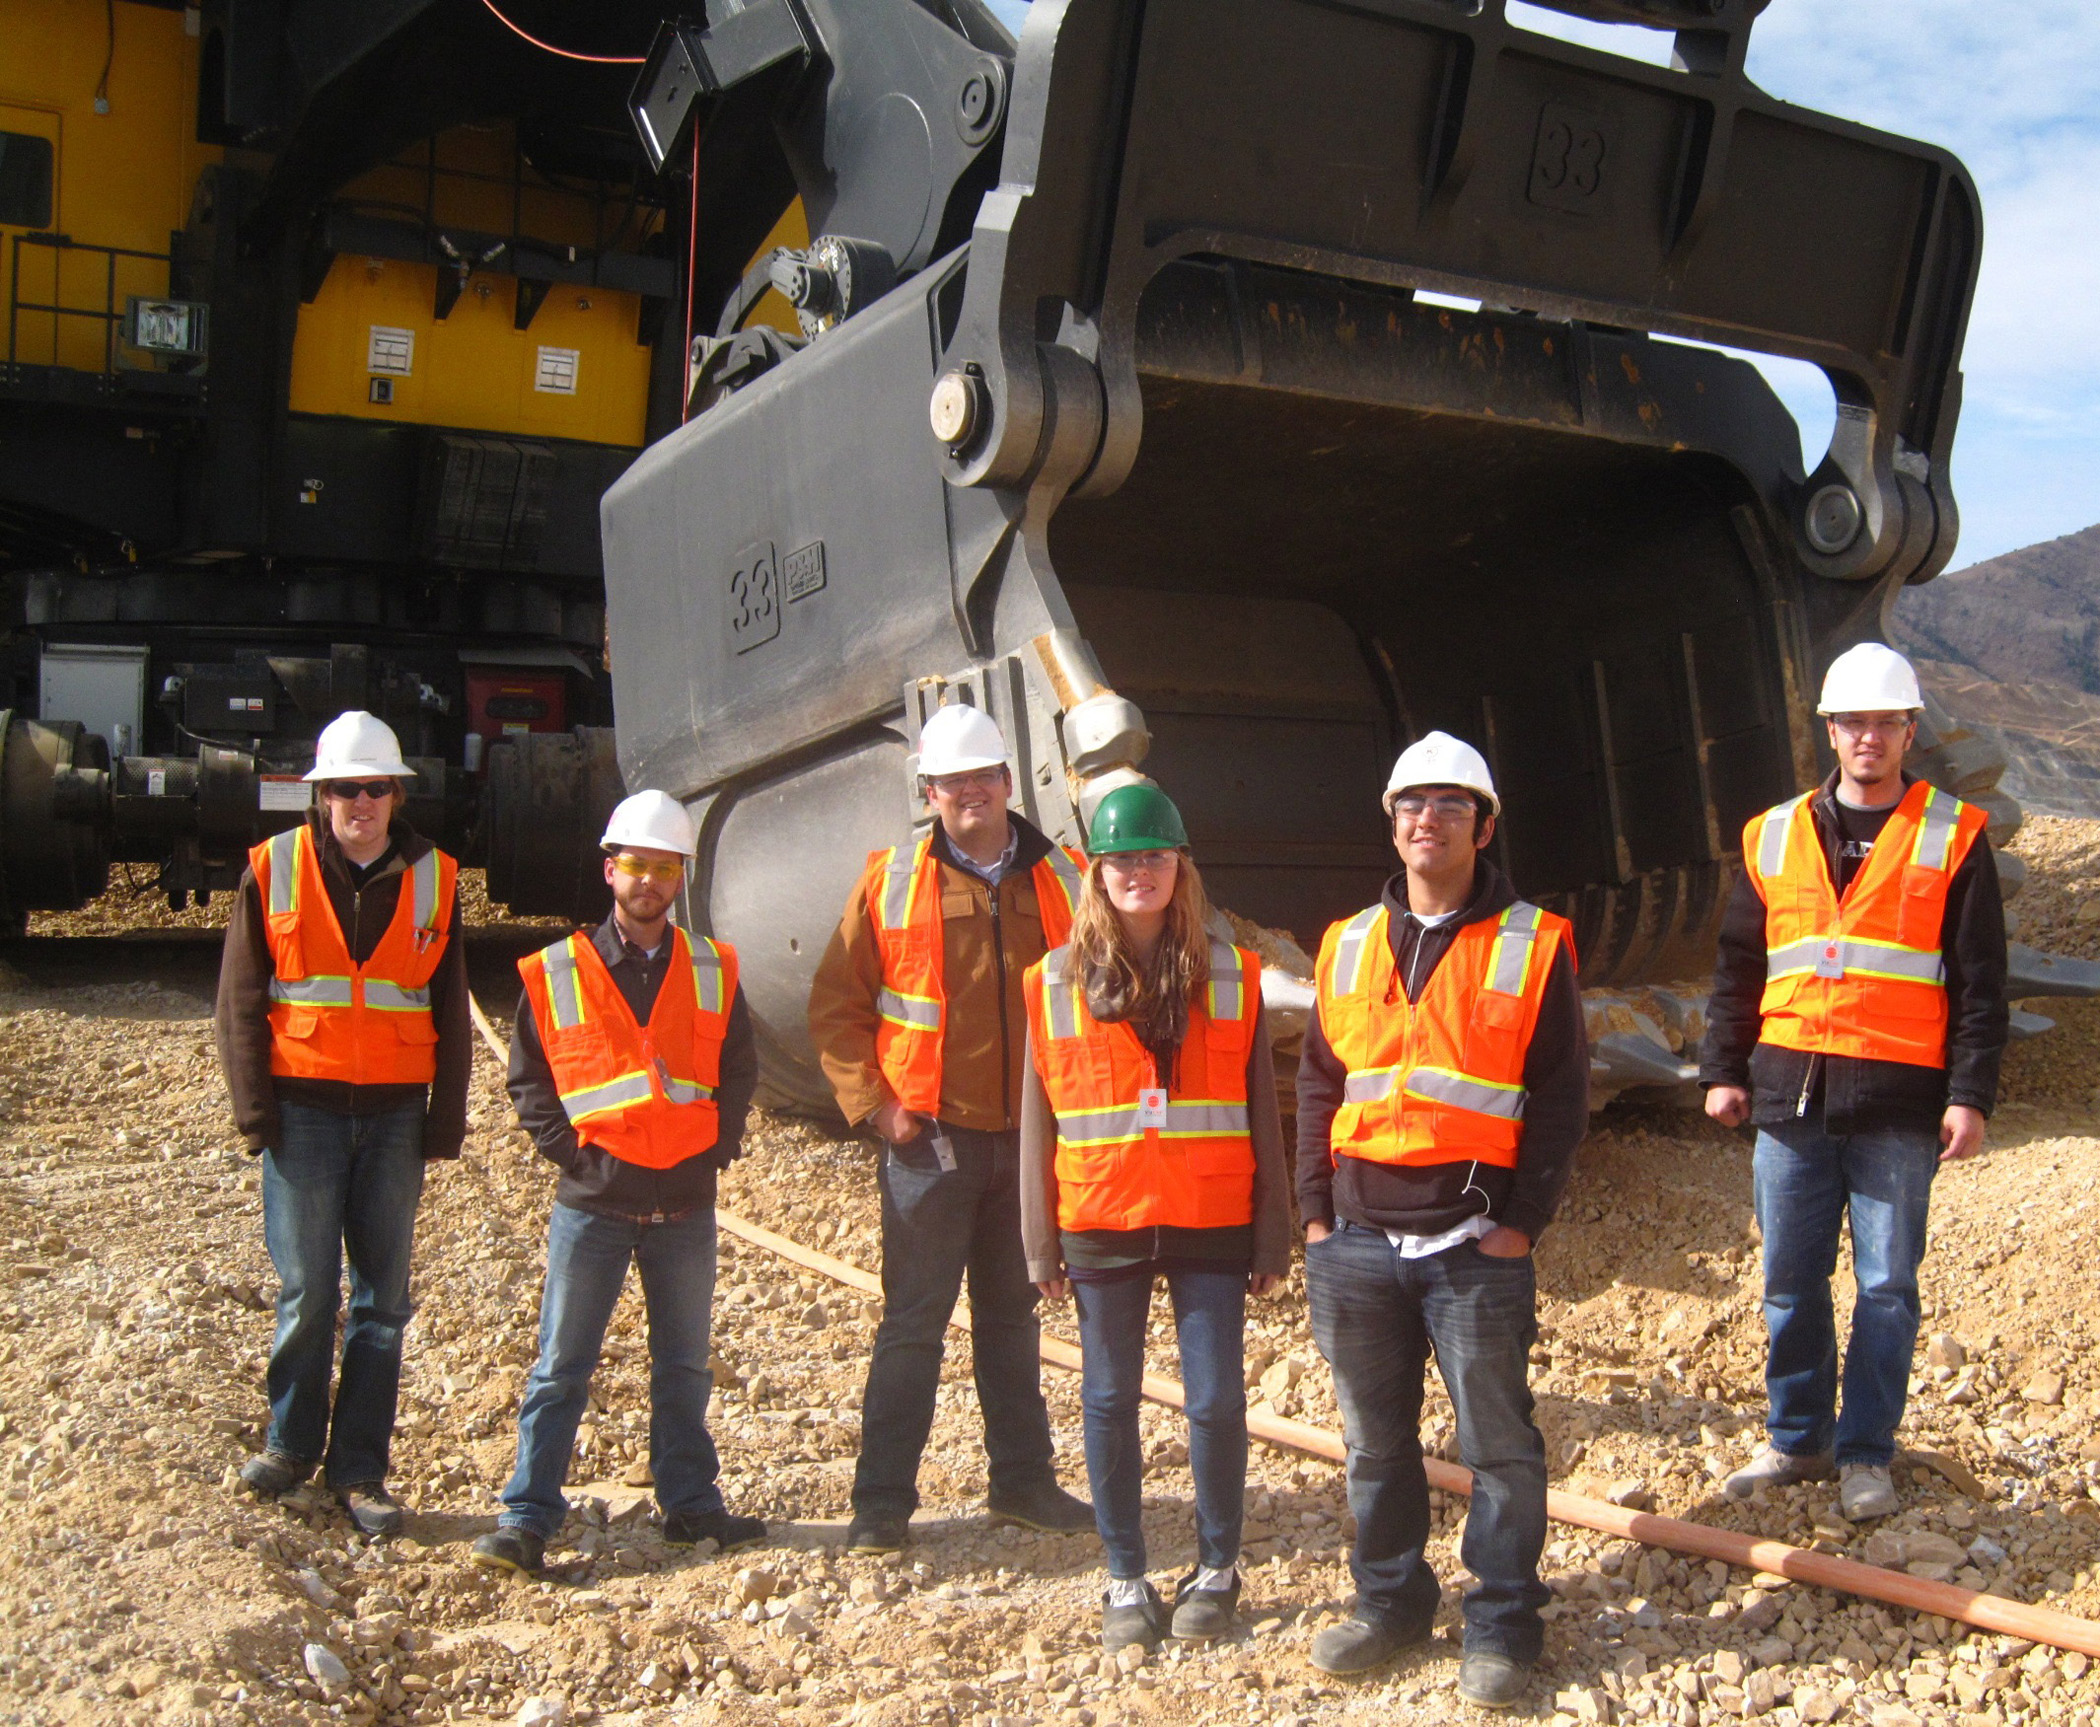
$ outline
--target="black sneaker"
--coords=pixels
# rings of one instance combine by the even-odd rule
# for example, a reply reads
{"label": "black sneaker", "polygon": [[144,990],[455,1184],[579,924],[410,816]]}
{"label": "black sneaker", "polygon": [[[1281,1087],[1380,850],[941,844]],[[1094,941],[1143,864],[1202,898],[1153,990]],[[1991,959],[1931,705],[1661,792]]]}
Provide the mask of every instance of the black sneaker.
{"label": "black sneaker", "polygon": [[486,1568],[504,1570],[528,1576],[537,1574],[542,1567],[545,1543],[543,1538],[530,1530],[511,1527],[500,1527],[494,1531],[477,1538],[470,1548],[469,1557],[472,1563]]}
{"label": "black sneaker", "polygon": [[849,1525],[846,1538],[846,1548],[849,1553],[880,1555],[900,1551],[909,1541],[909,1518],[884,1516],[877,1514],[855,1514]]}
{"label": "black sneaker", "polygon": [[346,1484],[335,1489],[335,1495],[346,1514],[358,1530],[369,1537],[387,1537],[397,1534],[403,1526],[405,1510],[388,1492],[382,1482]]}
{"label": "black sneaker", "polygon": [[1458,1695],[1466,1702],[1484,1709],[1502,1709],[1511,1707],[1521,1699],[1532,1672],[1531,1665],[1493,1651],[1467,1651],[1463,1656],[1457,1682]]}
{"label": "black sneaker", "polygon": [[1200,1572],[1193,1571],[1180,1580],[1176,1588],[1171,1626],[1171,1636],[1181,1640],[1209,1640],[1230,1632],[1241,1591],[1241,1581],[1236,1565],[1229,1588],[1223,1589],[1200,1589],[1195,1586]]}
{"label": "black sneaker", "polygon": [[1167,1610],[1159,1594],[1148,1581],[1144,1586],[1144,1600],[1139,1603],[1111,1605],[1109,1593],[1104,1591],[1101,1642],[1104,1653],[1112,1654],[1125,1646],[1138,1645],[1148,1650],[1156,1648],[1166,1635]]}
{"label": "black sneaker", "polygon": [[1012,1523],[1044,1533],[1075,1534],[1095,1530],[1095,1519],[1091,1505],[1067,1492],[1053,1480],[1014,1494],[988,1498],[987,1507],[994,1523]]}
{"label": "black sneaker", "polygon": [[758,1545],[766,1539],[768,1529],[761,1519],[729,1513],[725,1510],[702,1514],[667,1513],[663,1523],[662,1538],[670,1546],[690,1546],[709,1539],[714,1539],[720,1552],[727,1553]]}
{"label": "black sneaker", "polygon": [[1430,1634],[1429,1626],[1413,1632],[1356,1616],[1319,1631],[1313,1640],[1309,1657],[1314,1668],[1335,1675],[1350,1675],[1365,1672],[1386,1663],[1407,1648],[1426,1641]]}
{"label": "black sneaker", "polygon": [[316,1466],[311,1463],[304,1463],[280,1452],[267,1450],[248,1460],[239,1473],[240,1484],[247,1490],[265,1499],[276,1499],[310,1478]]}

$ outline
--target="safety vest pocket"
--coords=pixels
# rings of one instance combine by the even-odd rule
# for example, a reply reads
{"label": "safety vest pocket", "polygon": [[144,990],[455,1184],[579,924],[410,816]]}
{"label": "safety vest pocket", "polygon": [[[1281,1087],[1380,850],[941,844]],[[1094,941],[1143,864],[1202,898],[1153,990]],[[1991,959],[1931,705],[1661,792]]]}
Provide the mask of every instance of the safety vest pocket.
{"label": "safety vest pocket", "polygon": [[313,1008],[295,1006],[286,1010],[283,1018],[279,1023],[278,1035],[292,1040],[305,1040],[315,1038],[319,1033],[322,1022],[322,1015]]}
{"label": "safety vest pocket", "polygon": [[1526,1000],[1519,996],[1486,989],[1475,998],[1466,1039],[1466,1067],[1472,1072],[1499,1073],[1521,1065],[1521,1042]]}
{"label": "safety vest pocket", "polygon": [[1255,1164],[1250,1143],[1241,1141],[1236,1143],[1216,1142],[1191,1142],[1185,1149],[1186,1168],[1192,1176],[1209,1178],[1224,1177],[1240,1177],[1251,1180]]}
{"label": "safety vest pocket", "polygon": [[431,1045],[439,1041],[433,1013],[425,1012],[405,1012],[385,1014],[386,1020],[393,1025],[398,1040],[405,1045]]}
{"label": "safety vest pocket", "polygon": [[1943,1017],[1946,1011],[1946,994],[1944,989],[1925,984],[1873,978],[1858,979],[1863,1020],[1870,1025],[1881,1019],[1931,1020]]}
{"label": "safety vest pocket", "polygon": [[1936,869],[1911,864],[1904,866],[1898,910],[1898,940],[1908,947],[1936,948],[1941,943],[1948,882],[1947,874]]}

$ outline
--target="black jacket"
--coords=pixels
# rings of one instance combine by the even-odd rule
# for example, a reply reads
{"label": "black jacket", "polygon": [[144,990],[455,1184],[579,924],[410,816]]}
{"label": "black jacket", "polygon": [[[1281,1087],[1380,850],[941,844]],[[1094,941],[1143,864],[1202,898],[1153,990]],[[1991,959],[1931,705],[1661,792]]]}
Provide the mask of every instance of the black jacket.
{"label": "black jacket", "polygon": [[[1480,1212],[1537,1240],[1553,1217],[1588,1125],[1589,1056],[1582,1006],[1572,954],[1564,947],[1557,953],[1524,1067],[1525,1111],[1516,1167],[1507,1171],[1468,1160],[1429,1166],[1389,1165],[1331,1155],[1330,1127],[1342,1099],[1346,1070],[1328,1043],[1317,1012],[1308,1019],[1297,1080],[1298,1190],[1303,1220],[1331,1224],[1339,1217],[1372,1227],[1425,1236],[1441,1234]],[[1421,925],[1408,912],[1405,874],[1392,876],[1383,893],[1397,977],[1416,1002],[1461,927],[1497,916],[1518,898],[1503,873],[1484,857],[1477,862],[1474,898],[1459,916],[1433,929]]]}
{"label": "black jacket", "polygon": [[[755,1038],[741,983],[731,1003],[717,1086],[718,1138],[712,1149],[659,1171],[616,1159],[596,1145],[581,1144],[563,1109],[528,1000],[522,991],[515,1021],[507,1085],[521,1122],[540,1152],[561,1170],[556,1202],[601,1216],[664,1221],[715,1204],[718,1170],[742,1155],[742,1140],[757,1078]],[[651,960],[623,941],[612,915],[593,933],[592,942],[637,1020],[646,1024],[668,967],[671,949],[669,935]]]}
{"label": "black jacket", "polygon": [[[1992,1112],[2008,1025],[2004,914],[1994,859],[1986,840],[1973,844],[1950,882],[1942,932],[1949,1014],[1947,1060],[1941,1067],[1850,1057],[1814,1055],[1760,1042],[1766,966],[1766,908],[1746,872],[1738,877],[1722,924],[1698,1083],[1706,1087],[1732,1084],[1752,1091],[1752,1122],[1770,1127],[1801,1118],[1818,1119],[1829,1133],[1842,1134],[1884,1126],[1935,1126],[1950,1102]],[[1812,796],[1810,807],[1832,881],[1838,880],[1835,774]]]}
{"label": "black jacket", "polygon": [[[286,1099],[341,1115],[367,1116],[419,1105],[426,1107],[421,1151],[425,1159],[457,1159],[463,1144],[473,1044],[464,949],[456,900],[443,954],[429,986],[437,1041],[433,1084],[368,1084],[284,1077],[271,1073],[270,985],[275,975],[259,888],[250,868],[236,892],[224,942],[215,1013],[217,1045],[238,1128],[251,1155],[276,1143],[280,1129],[278,1104]],[[407,869],[434,848],[398,817],[390,826],[390,851],[359,881],[354,880],[323,807],[317,805],[306,816],[330,905],[355,963],[367,963],[395,916]]]}

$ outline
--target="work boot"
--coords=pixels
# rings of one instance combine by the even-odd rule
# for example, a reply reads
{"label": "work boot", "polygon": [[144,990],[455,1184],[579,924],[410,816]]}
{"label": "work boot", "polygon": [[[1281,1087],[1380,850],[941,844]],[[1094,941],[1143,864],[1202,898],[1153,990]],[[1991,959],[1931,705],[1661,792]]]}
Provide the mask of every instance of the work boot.
{"label": "work boot", "polygon": [[1899,1502],[1890,1469],[1885,1466],[1849,1462],[1842,1466],[1840,1474],[1840,1505],[1843,1515],[1854,1523],[1885,1517],[1897,1511]]}
{"label": "work boot", "polygon": [[713,1539],[724,1554],[761,1544],[767,1536],[766,1524],[760,1519],[722,1511],[702,1514],[671,1513],[665,1516],[661,1537],[670,1546],[691,1546],[708,1539]]}
{"label": "work boot", "polygon": [[849,1553],[880,1555],[900,1551],[909,1541],[908,1518],[856,1512],[849,1524],[845,1546]]}
{"label": "work boot", "polygon": [[1180,1580],[1176,1590],[1170,1634],[1178,1640],[1209,1640],[1229,1633],[1241,1591],[1241,1579],[1236,1566],[1220,1571],[1199,1567]]}
{"label": "work boot", "polygon": [[250,1459],[239,1472],[240,1483],[247,1490],[264,1499],[275,1499],[290,1491],[312,1475],[316,1465],[302,1462],[278,1451],[267,1450]]}
{"label": "work boot", "polygon": [[1092,1505],[1066,1492],[1054,1479],[1017,1493],[988,1498],[987,1507],[994,1523],[1012,1523],[1044,1533],[1073,1534],[1094,1530],[1095,1522]]}
{"label": "work boot", "polygon": [[1520,1700],[1531,1675],[1532,1666],[1497,1652],[1468,1650],[1463,1656],[1457,1682],[1458,1696],[1478,1708],[1507,1709]]}
{"label": "work boot", "polygon": [[405,1511],[381,1482],[347,1484],[334,1489],[341,1506],[356,1528],[368,1537],[381,1538],[397,1534],[403,1526]]}
{"label": "work boot", "polygon": [[1429,1639],[1429,1626],[1412,1632],[1363,1617],[1360,1610],[1345,1621],[1323,1629],[1313,1638],[1309,1658],[1313,1666],[1326,1673],[1345,1676],[1366,1672],[1389,1661],[1404,1650]]}
{"label": "work boot", "polygon": [[1112,1654],[1126,1646],[1137,1645],[1149,1650],[1156,1648],[1165,1636],[1167,1615],[1165,1604],[1148,1580],[1113,1580],[1110,1589],[1104,1592],[1101,1636],[1103,1652]]}
{"label": "work boot", "polygon": [[1730,1499],[1747,1500],[1761,1487],[1780,1486],[1830,1479],[1836,1471],[1834,1455],[1828,1452],[1797,1454],[1784,1452],[1768,1442],[1761,1446],[1751,1462],[1726,1477],[1721,1488]]}
{"label": "work boot", "polygon": [[470,1549],[469,1557],[472,1563],[485,1568],[505,1570],[528,1576],[537,1574],[542,1567],[545,1543],[542,1537],[527,1529],[505,1526],[476,1539]]}

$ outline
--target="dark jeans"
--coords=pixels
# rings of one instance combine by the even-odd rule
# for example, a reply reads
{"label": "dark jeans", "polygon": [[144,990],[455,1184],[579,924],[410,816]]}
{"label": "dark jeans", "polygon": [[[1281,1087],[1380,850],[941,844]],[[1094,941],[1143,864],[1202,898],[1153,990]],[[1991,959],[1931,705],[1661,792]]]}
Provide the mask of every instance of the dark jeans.
{"label": "dark jeans", "polygon": [[[1804,1122],[1758,1133],[1754,1157],[1755,1204],[1763,1237],[1764,1309],[1770,1343],[1767,1373],[1770,1437],[1777,1449],[1797,1455],[1835,1450],[1839,1462],[1887,1466],[1893,1459],[1920,1318],[1918,1271],[1926,1246],[1929,1197],[1941,1150],[1933,1128],[1890,1128],[1835,1137]],[[1838,1358],[1830,1284],[1836,1265],[1840,1228],[1848,1213],[1852,1232],[1856,1299],[1843,1371],[1843,1416],[1838,1413]]]}
{"label": "dark jeans", "polygon": [[[1189,1427],[1189,1454],[1195,1489],[1199,1564],[1222,1569],[1236,1563],[1240,1545],[1248,1452],[1243,1350],[1247,1270],[1242,1266],[1224,1270],[1174,1268],[1164,1273],[1174,1313]],[[1146,1572],[1146,1550],[1141,1518],[1143,1464],[1139,1423],[1146,1331],[1154,1279],[1150,1274],[1073,1284],[1083,1351],[1082,1388],[1086,1458],[1096,1521],[1113,1579],[1140,1579]]]}
{"label": "dark jeans", "polygon": [[886,1148],[880,1170],[884,1314],[877,1331],[863,1401],[861,1448],[851,1501],[856,1515],[908,1518],[920,1503],[915,1480],[934,1414],[946,1330],[966,1274],[971,1307],[974,1380],[985,1429],[991,1498],[998,1500],[1054,1481],[1053,1446],[1040,1380],[1035,1292],[1027,1274],[1020,1229],[1017,1135],[948,1128],[958,1168],[941,1171],[928,1127],[911,1142]]}
{"label": "dark jeans", "polygon": [[1545,1451],[1527,1381],[1527,1354],[1537,1334],[1534,1266],[1530,1256],[1496,1259],[1470,1240],[1424,1259],[1403,1259],[1382,1231],[1344,1222],[1305,1253],[1313,1334],[1334,1375],[1348,1446],[1348,1495],[1358,1527],[1351,1562],[1362,1617],[1412,1633],[1428,1630],[1441,1594],[1424,1552],[1431,1521],[1419,1429],[1426,1363],[1432,1346],[1453,1405],[1462,1459],[1473,1472],[1473,1490],[1461,1548],[1462,1561],[1479,1581],[1464,1601],[1465,1645],[1529,1663],[1540,1656],[1544,1634],[1539,1612],[1550,1596],[1537,1574],[1547,1524]]}
{"label": "dark jeans", "polygon": [[668,1515],[706,1516],[723,1510],[717,1450],[705,1422],[713,1378],[709,1362],[711,1311],[717,1267],[717,1222],[711,1206],[663,1223],[600,1216],[557,1203],[550,1215],[547,1274],[541,1309],[540,1351],[521,1404],[516,1468],[503,1491],[500,1523],[551,1538],[562,1527],[568,1508],[562,1489],[606,1329],[632,1262],[639,1267],[648,1320],[651,1367],[650,1457],[658,1505]]}
{"label": "dark jeans", "polygon": [[[424,1178],[422,1104],[361,1118],[281,1100],[279,1143],[263,1152],[263,1198],[266,1244],[280,1283],[267,1383],[271,1414],[267,1448],[308,1465],[325,1461],[330,1485],[345,1487],[385,1481],[398,1402],[403,1332],[412,1314],[409,1285],[413,1230]],[[331,1421],[330,1384],[345,1249],[350,1267],[350,1297]]]}

